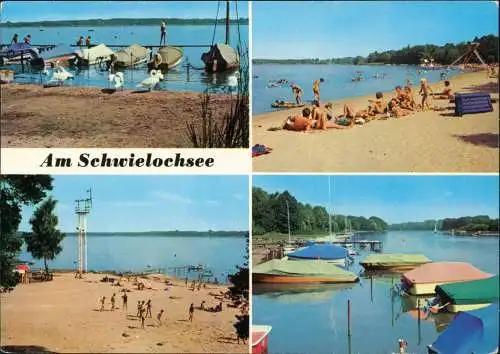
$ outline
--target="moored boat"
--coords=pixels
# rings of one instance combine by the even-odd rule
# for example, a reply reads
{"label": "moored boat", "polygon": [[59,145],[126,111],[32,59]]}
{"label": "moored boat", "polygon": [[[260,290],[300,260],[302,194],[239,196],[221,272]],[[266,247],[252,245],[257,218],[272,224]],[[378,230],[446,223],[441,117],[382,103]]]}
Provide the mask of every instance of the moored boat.
{"label": "moored boat", "polygon": [[148,69],[151,70],[153,69],[168,70],[172,69],[177,66],[182,62],[184,54],[182,48],[169,46],[165,46],[158,49],[158,51],[153,55],[153,60],[148,63]]}
{"label": "moored boat", "polygon": [[0,52],[0,66],[8,63],[29,63],[34,66],[39,65],[44,62],[43,61],[37,48],[25,43],[13,43],[5,48]]}
{"label": "moored boat", "polygon": [[226,0],[225,43],[212,44],[209,51],[202,54],[201,59],[205,65],[205,70],[208,72],[221,72],[239,69],[240,63],[240,58],[237,50],[229,45],[230,2]]}
{"label": "moored boat", "polygon": [[414,295],[427,295],[434,294],[436,286],[442,284],[475,280],[484,279],[494,275],[486,273],[468,263],[460,262],[432,262],[420,266],[403,274],[402,277],[402,288],[408,293]]}
{"label": "moored boat", "polygon": [[314,244],[309,246],[302,248],[294,252],[288,254],[287,256],[289,260],[322,260],[331,263],[343,265],[345,261],[348,256],[348,251],[346,248],[337,246],[332,244]]}
{"label": "moored boat", "polygon": [[76,52],[71,47],[63,45],[58,45],[54,48],[46,51],[41,54],[44,62],[44,66],[54,68],[57,62],[61,66],[66,66],[70,64],[70,62],[76,58]]}
{"label": "moored boat", "polygon": [[268,352],[268,344],[269,340],[268,338],[271,331],[273,327],[266,325],[252,325],[251,329],[252,341],[252,354],[263,354]]}
{"label": "moored boat", "polygon": [[253,281],[256,283],[294,283],[298,284],[317,283],[352,283],[358,281],[358,276],[350,272],[346,271],[335,265],[321,260],[297,260],[276,259],[254,266],[252,272]]}
{"label": "moored boat", "polygon": [[106,62],[110,60],[110,56],[114,53],[110,48],[103,44],[101,44],[88,48],[84,48],[75,52],[77,57],[70,61],[70,64],[78,66],[87,66],[95,64],[101,62]]}
{"label": "moored boat", "polygon": [[402,271],[407,271],[415,268],[423,264],[431,262],[432,261],[423,255],[419,254],[370,254],[359,264],[367,270],[379,270]]}
{"label": "moored boat", "polygon": [[115,67],[121,67],[121,68],[134,66],[137,65],[142,64],[147,62],[150,50],[137,44],[133,44],[117,52],[110,55],[110,60],[114,63]]}
{"label": "moored boat", "polygon": [[494,276],[489,278],[464,282],[450,283],[436,286],[435,291],[439,301],[440,307],[446,305],[446,309],[450,312],[469,311],[478,309],[489,306],[492,303],[498,302],[499,298],[499,276]]}

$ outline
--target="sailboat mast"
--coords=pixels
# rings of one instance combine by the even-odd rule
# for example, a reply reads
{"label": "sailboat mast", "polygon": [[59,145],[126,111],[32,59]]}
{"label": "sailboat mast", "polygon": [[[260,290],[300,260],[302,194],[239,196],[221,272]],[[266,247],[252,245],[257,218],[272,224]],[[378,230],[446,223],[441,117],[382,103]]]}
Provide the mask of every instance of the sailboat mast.
{"label": "sailboat mast", "polygon": [[328,176],[328,188],[329,204],[328,208],[329,224],[329,235],[333,234],[332,233],[332,228],[331,211],[331,185],[330,176]]}
{"label": "sailboat mast", "polygon": [[288,200],[286,200],[287,211],[288,225],[288,240],[289,244],[291,243],[291,239],[290,224],[290,220],[289,207]]}
{"label": "sailboat mast", "polygon": [[229,43],[229,30],[230,12],[230,4],[229,0],[227,0],[226,3],[226,25],[225,40],[225,44],[228,45]]}

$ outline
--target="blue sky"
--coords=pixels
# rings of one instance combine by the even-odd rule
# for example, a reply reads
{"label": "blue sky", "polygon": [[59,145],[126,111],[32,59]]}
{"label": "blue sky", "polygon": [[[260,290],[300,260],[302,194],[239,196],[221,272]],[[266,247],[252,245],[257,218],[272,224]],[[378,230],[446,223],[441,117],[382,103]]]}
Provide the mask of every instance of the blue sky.
{"label": "blue sky", "polygon": [[[74,210],[74,200],[87,198],[86,190],[91,186],[93,195],[93,208],[88,218],[88,231],[93,232],[186,230],[205,231],[209,229],[234,231],[239,230],[249,230],[248,176],[199,176],[54,176],[52,196],[58,200],[56,212],[59,218],[59,229],[65,232],[75,232],[77,220]],[[33,213],[32,207],[23,209],[23,218],[19,230],[30,231],[29,219]]]}
{"label": "blue sky", "polygon": [[[217,13],[217,1],[112,1],[6,1],[3,5],[3,9],[1,18],[3,22],[9,21],[13,22],[24,21],[59,20],[107,18],[150,18],[167,17],[190,18],[215,18]],[[238,17],[248,18],[248,3],[244,1],[238,1]],[[225,11],[222,2],[219,18]],[[233,15],[235,10],[234,5],[231,9]]]}
{"label": "blue sky", "polygon": [[[378,216],[391,223],[410,221],[418,221],[451,217],[482,215],[498,218],[499,208],[499,176],[346,176],[331,176],[331,201],[334,214],[344,214],[369,217]],[[253,185],[260,187],[269,192],[288,190],[299,202],[328,207],[329,200],[328,191],[328,175],[310,176],[288,176],[284,175],[272,176],[253,176]]]}
{"label": "blue sky", "polygon": [[435,44],[439,45],[471,40],[477,35],[498,34],[498,2],[490,1],[367,1],[360,2],[348,1],[321,2],[317,1],[287,2],[283,1],[267,2],[255,1],[252,5],[253,33],[253,58],[325,58],[361,55],[365,56],[374,50],[382,51],[401,48],[408,45],[425,44]]}

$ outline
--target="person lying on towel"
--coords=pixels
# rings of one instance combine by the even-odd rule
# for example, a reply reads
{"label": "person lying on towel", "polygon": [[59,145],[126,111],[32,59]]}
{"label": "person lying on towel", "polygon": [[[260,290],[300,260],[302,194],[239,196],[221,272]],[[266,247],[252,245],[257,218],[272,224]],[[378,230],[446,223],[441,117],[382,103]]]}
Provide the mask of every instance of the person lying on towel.
{"label": "person lying on towel", "polygon": [[292,116],[288,117],[284,124],[283,129],[287,130],[298,131],[309,131],[312,129],[313,121],[311,118],[310,120],[311,110],[307,107],[302,110],[302,116]]}

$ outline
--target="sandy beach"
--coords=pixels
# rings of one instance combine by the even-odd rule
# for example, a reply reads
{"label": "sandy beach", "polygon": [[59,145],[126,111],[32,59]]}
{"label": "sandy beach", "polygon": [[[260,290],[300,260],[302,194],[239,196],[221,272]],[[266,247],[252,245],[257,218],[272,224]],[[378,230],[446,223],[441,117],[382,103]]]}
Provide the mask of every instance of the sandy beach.
{"label": "sandy beach", "polygon": [[[239,309],[227,307],[228,300],[224,301],[222,312],[214,313],[195,309],[193,322],[188,322],[188,308],[192,302],[197,308],[204,299],[208,308],[217,305],[220,301],[208,293],[219,293],[228,289],[224,286],[208,285],[206,289],[192,291],[184,285],[184,281],[173,280],[173,285],[164,290],[166,286],[160,276],[156,277],[150,276],[146,284],[150,284],[152,289],[139,290],[128,282],[122,282],[123,287],[132,290],[128,293],[128,309],[122,309],[121,287],[114,286],[110,283],[100,281],[104,274],[87,274],[84,280],[74,279],[74,274],[66,273],[56,273],[52,282],[20,284],[9,294],[1,294],[1,347],[10,346],[19,351],[23,347],[31,346],[31,351],[47,350],[57,352],[92,352],[96,353],[109,352],[171,352],[248,353],[248,344],[238,344],[233,326],[234,316],[240,313]],[[145,329],[141,329],[141,321],[135,316],[137,312],[137,301],[152,299],[152,308],[153,318],[146,318]],[[118,309],[111,311],[109,299],[115,291]],[[163,326],[159,326],[156,321],[156,316],[160,309],[164,309]],[[100,306],[99,299],[106,295],[105,311],[99,311]]]}
{"label": "sandy beach", "polygon": [[[138,93],[130,90],[118,91],[112,94],[102,92],[102,88],[61,87],[45,88],[37,85],[1,84],[1,115],[2,147],[41,147],[48,148],[55,147],[134,148],[160,148],[193,147],[187,136],[186,121],[199,126],[201,119],[201,94],[192,92],[157,91]],[[231,96],[219,94],[212,96],[210,105],[213,110],[215,121],[221,121],[225,112],[229,111]]]}
{"label": "sandy beach", "polygon": [[[489,92],[497,101],[493,105],[494,111],[489,113],[469,114],[459,118],[454,116],[454,105],[446,100],[434,99],[430,101],[431,105],[446,108],[441,111],[420,111],[403,118],[391,118],[387,120],[377,120],[351,129],[320,131],[301,133],[282,130],[268,131],[271,127],[280,127],[289,115],[300,114],[302,108],[285,110],[254,116],[252,122],[252,144],[263,144],[273,149],[271,153],[253,159],[253,171],[298,172],[470,172],[497,172],[499,168],[498,151],[499,128],[498,124],[498,79],[488,78],[485,72],[464,73],[450,79],[454,92]],[[332,101],[335,114],[340,114],[344,103],[350,103],[356,110],[367,108],[367,99],[374,99],[375,93],[373,95]],[[431,85],[434,92],[441,92],[444,86],[441,82]],[[414,87],[414,98],[419,101],[418,87]],[[383,94],[385,99],[394,96],[393,92],[388,92]]]}

